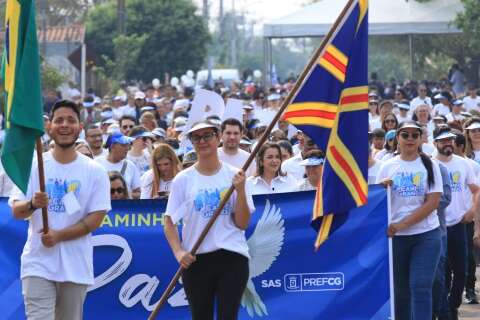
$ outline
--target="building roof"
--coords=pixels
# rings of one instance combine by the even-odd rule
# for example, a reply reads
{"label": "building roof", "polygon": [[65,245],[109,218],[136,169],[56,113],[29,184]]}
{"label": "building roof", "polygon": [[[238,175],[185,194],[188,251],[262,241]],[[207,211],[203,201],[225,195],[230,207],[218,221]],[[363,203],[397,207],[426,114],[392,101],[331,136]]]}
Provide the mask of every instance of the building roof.
{"label": "building roof", "polygon": [[[55,26],[47,27],[46,37],[47,43],[63,43],[70,42],[83,43],[85,38],[85,25],[70,25],[68,26]],[[37,34],[39,42],[43,42],[45,34],[42,29],[38,29],[38,33]]]}
{"label": "building roof", "polygon": [[[458,33],[462,32],[452,24],[458,12],[463,12],[463,6],[460,0],[434,0],[423,3],[414,1],[396,0],[369,0],[369,35],[426,34],[437,34]],[[264,37],[278,38],[287,37],[318,37],[326,35],[348,0],[324,0],[305,7],[300,10],[285,17],[265,23],[263,27]]]}

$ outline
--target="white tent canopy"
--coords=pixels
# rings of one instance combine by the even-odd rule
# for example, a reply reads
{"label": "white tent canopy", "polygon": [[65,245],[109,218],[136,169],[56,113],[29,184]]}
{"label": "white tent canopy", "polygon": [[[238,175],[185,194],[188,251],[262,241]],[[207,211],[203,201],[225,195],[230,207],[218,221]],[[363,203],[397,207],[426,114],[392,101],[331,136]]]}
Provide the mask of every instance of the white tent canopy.
{"label": "white tent canopy", "polygon": [[[420,3],[413,0],[369,0],[369,35],[434,34],[461,33],[452,23],[458,12],[463,11],[463,6],[460,0],[435,0],[424,3]],[[346,4],[347,0],[321,0],[320,2],[307,6],[297,12],[285,17],[265,23],[263,28],[264,38],[311,37],[321,37],[327,33]]]}

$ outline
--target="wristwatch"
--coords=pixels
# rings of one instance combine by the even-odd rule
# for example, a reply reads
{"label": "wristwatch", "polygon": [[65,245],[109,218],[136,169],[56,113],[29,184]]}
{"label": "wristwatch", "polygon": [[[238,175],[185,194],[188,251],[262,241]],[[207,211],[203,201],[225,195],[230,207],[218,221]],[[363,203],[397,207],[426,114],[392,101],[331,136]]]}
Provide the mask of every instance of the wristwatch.
{"label": "wristwatch", "polygon": [[33,201],[31,200],[30,200],[27,205],[27,208],[28,210],[33,212],[34,211],[37,209],[39,208],[37,208],[33,205]]}

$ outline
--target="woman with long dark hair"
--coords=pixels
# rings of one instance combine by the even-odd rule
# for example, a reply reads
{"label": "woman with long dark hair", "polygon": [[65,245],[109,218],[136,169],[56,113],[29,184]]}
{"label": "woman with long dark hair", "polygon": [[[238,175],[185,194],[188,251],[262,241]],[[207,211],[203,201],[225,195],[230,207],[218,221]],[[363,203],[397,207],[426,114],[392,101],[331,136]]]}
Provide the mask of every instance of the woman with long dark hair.
{"label": "woman with long dark hair", "polygon": [[256,158],[256,163],[257,167],[255,176],[252,176],[247,179],[247,188],[250,194],[264,194],[271,193],[290,192],[296,190],[296,186],[299,182],[294,177],[281,171],[282,157],[281,147],[276,143],[270,142],[266,142],[260,149]]}
{"label": "woman with long dark hair", "polygon": [[400,124],[397,133],[397,137],[400,151],[399,155],[383,163],[377,176],[377,183],[390,184],[392,189],[391,202],[391,222],[387,230],[387,235],[393,239],[393,269],[395,297],[395,315],[397,320],[421,320],[432,319],[432,288],[436,267],[439,259],[441,244],[438,218],[436,212],[442,191],[442,180],[439,166],[427,156],[420,151],[422,130],[419,124],[413,121],[407,121]]}

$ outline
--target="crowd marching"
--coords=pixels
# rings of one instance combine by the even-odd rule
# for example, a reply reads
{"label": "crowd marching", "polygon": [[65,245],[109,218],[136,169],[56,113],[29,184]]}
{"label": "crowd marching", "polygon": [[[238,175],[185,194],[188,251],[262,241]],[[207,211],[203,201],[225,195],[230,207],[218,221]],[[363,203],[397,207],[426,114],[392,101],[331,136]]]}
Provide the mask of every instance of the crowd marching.
{"label": "crowd marching", "polygon": [[[194,90],[188,87],[166,85],[162,86],[129,87],[114,96],[97,97],[92,89],[83,99],[77,94],[67,97],[79,106],[80,129],[74,150],[92,159],[109,173],[111,199],[169,199],[166,215],[166,236],[179,263],[191,270],[183,277],[194,318],[205,319],[211,317],[204,306],[213,302],[203,294],[212,283],[194,275],[206,273],[210,265],[227,260],[241,277],[221,281],[223,286],[239,288],[226,295],[223,312],[233,319],[248,273],[244,237],[239,231],[248,226],[248,212],[255,210],[250,195],[313,190],[320,180],[325,154],[310,138],[281,119],[258,152],[254,161],[245,173],[237,173],[242,166],[293,85],[294,78],[284,84],[265,89],[251,83],[225,85],[220,81],[211,89],[221,95],[224,100],[235,98],[243,101],[243,120],[212,115],[191,127],[187,126]],[[480,209],[480,100],[475,85],[463,86],[465,80],[459,68],[454,67],[448,80],[433,82],[380,83],[373,73],[370,80],[369,106],[370,148],[368,184],[382,183],[392,189],[392,222],[386,232],[393,240],[395,297],[397,319],[458,319],[458,308],[462,302],[478,304],[475,289],[476,252],[474,242],[480,243],[480,232],[475,232],[474,219]],[[229,186],[233,182],[236,195],[226,209],[235,212],[235,218],[223,221],[215,234],[230,235],[214,239],[207,247],[225,250],[198,260],[195,269],[188,268],[196,258],[188,253],[202,223],[185,214],[195,209],[181,207],[206,184]],[[56,118],[50,113],[71,103],[51,91],[45,98],[44,120],[47,129]],[[1,169],[0,195],[9,197],[12,187],[18,199],[23,199]],[[192,206],[209,205],[220,199],[221,195],[205,193],[195,198]],[[191,228],[182,230],[182,244],[173,224],[182,219],[192,219]],[[58,136],[54,140],[46,133],[42,138],[45,150],[55,150]],[[34,209],[44,206],[48,198],[39,198],[29,204]],[[109,210],[109,205],[102,198],[97,209]],[[50,151],[46,151],[45,158],[49,167]],[[99,168],[93,166],[87,170],[94,172]],[[91,186],[96,191],[104,190],[98,186]],[[240,255],[230,257],[231,251]]]}

